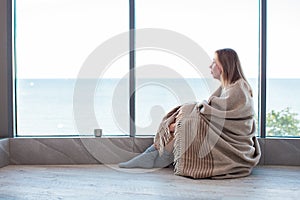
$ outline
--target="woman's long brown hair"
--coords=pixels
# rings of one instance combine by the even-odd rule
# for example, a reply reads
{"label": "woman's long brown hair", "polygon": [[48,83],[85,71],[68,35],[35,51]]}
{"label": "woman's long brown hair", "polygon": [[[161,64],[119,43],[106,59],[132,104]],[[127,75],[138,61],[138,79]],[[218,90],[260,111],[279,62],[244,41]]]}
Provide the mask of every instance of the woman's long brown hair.
{"label": "woman's long brown hair", "polygon": [[226,49],[221,49],[216,51],[218,58],[219,61],[223,67],[223,71],[221,80],[223,85],[226,86],[234,83],[241,78],[244,79],[249,86],[251,90],[251,97],[252,95],[252,90],[249,83],[246,78],[243,72],[239,58],[237,54],[234,50],[229,48],[224,48]]}

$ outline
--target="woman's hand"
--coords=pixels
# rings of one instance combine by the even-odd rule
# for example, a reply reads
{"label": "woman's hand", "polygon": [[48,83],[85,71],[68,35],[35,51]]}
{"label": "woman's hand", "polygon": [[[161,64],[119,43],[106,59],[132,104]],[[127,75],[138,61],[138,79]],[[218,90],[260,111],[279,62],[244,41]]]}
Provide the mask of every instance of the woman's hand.
{"label": "woman's hand", "polygon": [[173,123],[169,125],[169,129],[170,133],[174,133],[175,129],[175,123]]}

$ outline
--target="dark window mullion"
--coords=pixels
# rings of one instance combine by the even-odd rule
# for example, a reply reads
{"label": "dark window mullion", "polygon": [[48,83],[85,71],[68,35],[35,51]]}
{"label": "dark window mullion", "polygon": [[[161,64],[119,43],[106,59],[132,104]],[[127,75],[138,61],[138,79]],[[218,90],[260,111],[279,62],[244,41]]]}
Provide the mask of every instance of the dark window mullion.
{"label": "dark window mullion", "polygon": [[259,79],[260,86],[259,105],[259,123],[260,137],[265,139],[266,135],[266,60],[267,48],[266,50],[267,38],[267,0],[261,0],[260,3],[260,56],[260,81]]}
{"label": "dark window mullion", "polygon": [[0,24],[1,28],[0,37],[0,67],[0,89],[1,93],[0,100],[0,138],[9,138],[13,137],[13,81],[12,58],[12,1],[7,0],[1,1],[0,6]]}
{"label": "dark window mullion", "polygon": [[135,0],[130,0],[129,16],[130,40],[130,56],[129,60],[130,64],[129,69],[130,70],[129,77],[129,93],[130,101],[129,106],[130,122],[130,137],[135,137],[136,132],[135,119],[135,77],[135,28]]}

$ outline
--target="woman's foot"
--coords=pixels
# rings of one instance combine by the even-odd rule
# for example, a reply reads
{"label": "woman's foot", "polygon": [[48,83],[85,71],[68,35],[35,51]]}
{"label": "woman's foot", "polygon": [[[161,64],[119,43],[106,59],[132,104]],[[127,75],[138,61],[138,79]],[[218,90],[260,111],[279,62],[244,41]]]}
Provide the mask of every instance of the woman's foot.
{"label": "woman's foot", "polygon": [[156,159],[158,155],[158,151],[155,149],[154,145],[151,145],[146,151],[139,155],[126,162],[120,163],[119,162],[119,167],[122,168],[153,168],[155,159]]}
{"label": "woman's foot", "polygon": [[157,157],[154,162],[154,166],[152,167],[157,168],[163,168],[168,166],[174,162],[174,157],[173,153],[168,152],[170,151],[164,150],[162,155],[161,156],[157,156]]}

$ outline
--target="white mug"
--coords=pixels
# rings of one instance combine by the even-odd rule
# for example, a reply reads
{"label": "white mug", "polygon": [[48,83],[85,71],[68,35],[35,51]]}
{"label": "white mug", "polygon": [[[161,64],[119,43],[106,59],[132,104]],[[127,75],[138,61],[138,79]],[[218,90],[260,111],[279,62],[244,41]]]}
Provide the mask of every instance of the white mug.
{"label": "white mug", "polygon": [[95,137],[101,137],[102,135],[102,129],[94,129],[94,133]]}

